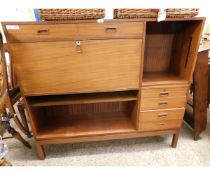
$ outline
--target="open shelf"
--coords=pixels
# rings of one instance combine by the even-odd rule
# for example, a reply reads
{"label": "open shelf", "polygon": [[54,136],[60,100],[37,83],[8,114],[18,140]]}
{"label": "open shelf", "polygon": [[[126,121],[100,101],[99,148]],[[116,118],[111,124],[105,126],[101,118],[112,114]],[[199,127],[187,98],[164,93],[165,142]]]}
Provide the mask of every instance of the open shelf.
{"label": "open shelf", "polygon": [[187,83],[187,80],[184,80],[178,76],[175,75],[168,72],[161,72],[155,73],[151,72],[153,73],[144,73],[143,79],[142,82],[142,86],[158,85],[167,84],[177,84],[181,83],[179,84]]}
{"label": "open shelf", "polygon": [[142,86],[175,83],[181,83],[189,81],[191,77],[192,72],[188,71],[192,69],[193,61],[195,56],[194,53],[197,48],[197,41],[199,38],[198,26],[201,27],[201,21],[184,21],[163,21],[158,23],[153,21],[147,22],[146,31],[144,62],[143,77]]}
{"label": "open shelf", "polygon": [[49,106],[39,106],[31,108],[31,111],[37,134],[37,139],[53,139],[74,137],[85,136],[97,135],[110,134],[130,132],[135,131],[136,127],[137,113],[137,101],[119,101],[117,102],[103,102],[99,103],[77,104],[72,104]]}
{"label": "open shelf", "polygon": [[78,119],[81,117],[78,115],[72,116],[72,120],[68,120],[62,116],[58,116],[53,120],[49,120],[49,122],[45,123],[44,123],[42,127],[40,127],[37,137],[37,139],[41,140],[42,139],[49,139],[64,138],[75,137],[84,136],[99,135],[110,134],[119,133],[123,133],[135,131],[135,129],[130,118],[124,113],[120,112],[116,112],[114,113],[109,113],[91,114],[91,118],[89,117],[87,113],[85,117],[84,115],[82,116],[87,118],[85,119]]}
{"label": "open shelf", "polygon": [[34,107],[45,106],[56,106],[61,105],[80,104],[100,103],[105,102],[113,102],[128,101],[132,101],[137,100],[137,91],[120,91],[118,92],[114,92],[94,93],[88,93],[78,94],[60,95],[56,95],[38,96],[28,97],[28,101],[30,106]]}

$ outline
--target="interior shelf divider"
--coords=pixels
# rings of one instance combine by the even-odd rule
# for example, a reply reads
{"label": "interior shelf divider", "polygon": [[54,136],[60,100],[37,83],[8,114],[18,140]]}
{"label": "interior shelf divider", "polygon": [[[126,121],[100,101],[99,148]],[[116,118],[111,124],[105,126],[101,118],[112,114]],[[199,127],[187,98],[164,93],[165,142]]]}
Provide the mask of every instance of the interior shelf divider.
{"label": "interior shelf divider", "polygon": [[113,102],[132,101],[138,100],[137,99],[137,91],[118,91],[120,92],[116,92],[92,93],[74,94],[62,95],[54,95],[38,96],[28,97],[28,99],[29,105],[33,107],[50,106],[68,105],[75,104],[85,104],[94,103]]}

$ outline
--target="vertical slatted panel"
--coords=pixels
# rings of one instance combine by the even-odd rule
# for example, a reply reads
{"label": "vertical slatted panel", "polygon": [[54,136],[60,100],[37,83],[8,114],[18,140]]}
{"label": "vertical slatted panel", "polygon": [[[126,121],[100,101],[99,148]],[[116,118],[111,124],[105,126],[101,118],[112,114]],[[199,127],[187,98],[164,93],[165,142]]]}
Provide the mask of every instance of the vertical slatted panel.
{"label": "vertical slatted panel", "polygon": [[148,34],[146,38],[145,54],[144,67],[144,72],[166,72],[169,70],[170,64],[170,59],[172,50],[174,34]]}
{"label": "vertical slatted panel", "polygon": [[88,114],[96,113],[115,112],[127,112],[129,108],[128,103],[129,102],[109,102],[111,103],[106,103],[88,104],[80,104],[64,106],[57,106],[45,107],[46,117],[47,121],[48,120],[54,117],[63,117],[70,118],[72,114],[73,115]]}

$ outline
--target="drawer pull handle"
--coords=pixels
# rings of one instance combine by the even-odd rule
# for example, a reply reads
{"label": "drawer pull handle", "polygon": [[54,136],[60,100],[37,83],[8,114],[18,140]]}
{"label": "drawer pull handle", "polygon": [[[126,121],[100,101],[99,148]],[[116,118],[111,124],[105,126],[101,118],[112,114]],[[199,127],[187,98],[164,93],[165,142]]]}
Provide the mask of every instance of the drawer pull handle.
{"label": "drawer pull handle", "polygon": [[76,41],[75,43],[76,47],[76,52],[78,53],[82,53],[81,42],[80,41]]}
{"label": "drawer pull handle", "polygon": [[168,105],[168,102],[166,101],[163,101],[159,102],[159,105]]}
{"label": "drawer pull handle", "polygon": [[45,35],[49,34],[49,30],[45,29],[40,29],[42,30],[38,30],[37,33],[39,35]]}
{"label": "drawer pull handle", "polygon": [[169,96],[169,92],[160,92],[160,96],[162,97],[166,97]]}
{"label": "drawer pull handle", "polygon": [[105,31],[108,32],[112,33],[117,32],[117,27],[107,27],[106,26]]}
{"label": "drawer pull handle", "polygon": [[165,123],[158,123],[157,125],[161,126],[165,125]]}
{"label": "drawer pull handle", "polygon": [[164,118],[167,117],[167,113],[160,113],[162,114],[158,114],[159,119],[160,118]]}

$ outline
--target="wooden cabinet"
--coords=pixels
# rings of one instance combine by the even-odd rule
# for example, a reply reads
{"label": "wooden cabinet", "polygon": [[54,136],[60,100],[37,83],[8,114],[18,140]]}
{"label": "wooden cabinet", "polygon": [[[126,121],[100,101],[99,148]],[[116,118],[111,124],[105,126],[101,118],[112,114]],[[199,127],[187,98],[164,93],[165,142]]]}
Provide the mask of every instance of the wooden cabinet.
{"label": "wooden cabinet", "polygon": [[203,48],[201,47],[197,56],[197,60],[193,76],[193,81],[191,85],[191,90],[188,95],[186,109],[184,119],[192,129],[194,136],[194,140],[198,140],[200,135],[203,131],[205,131],[207,124],[207,116],[208,116],[207,112],[207,108],[209,103],[208,96],[208,91],[210,90],[210,86],[208,86],[208,80],[209,82],[210,73],[208,76],[208,71],[210,72],[208,69],[209,65],[208,66],[209,52],[209,48]]}
{"label": "wooden cabinet", "polygon": [[40,159],[45,159],[44,145],[51,144],[130,138],[169,134],[173,134],[172,147],[176,147],[181,126],[186,102],[186,96],[194,67],[201,34],[205,18],[189,18],[185,19],[170,19],[160,22],[150,19],[120,20],[105,20],[102,24],[94,21],[43,22],[4,22],[3,27],[7,41],[7,50],[11,57],[13,74],[17,77],[16,81],[20,86],[36,142],[37,149]]}

